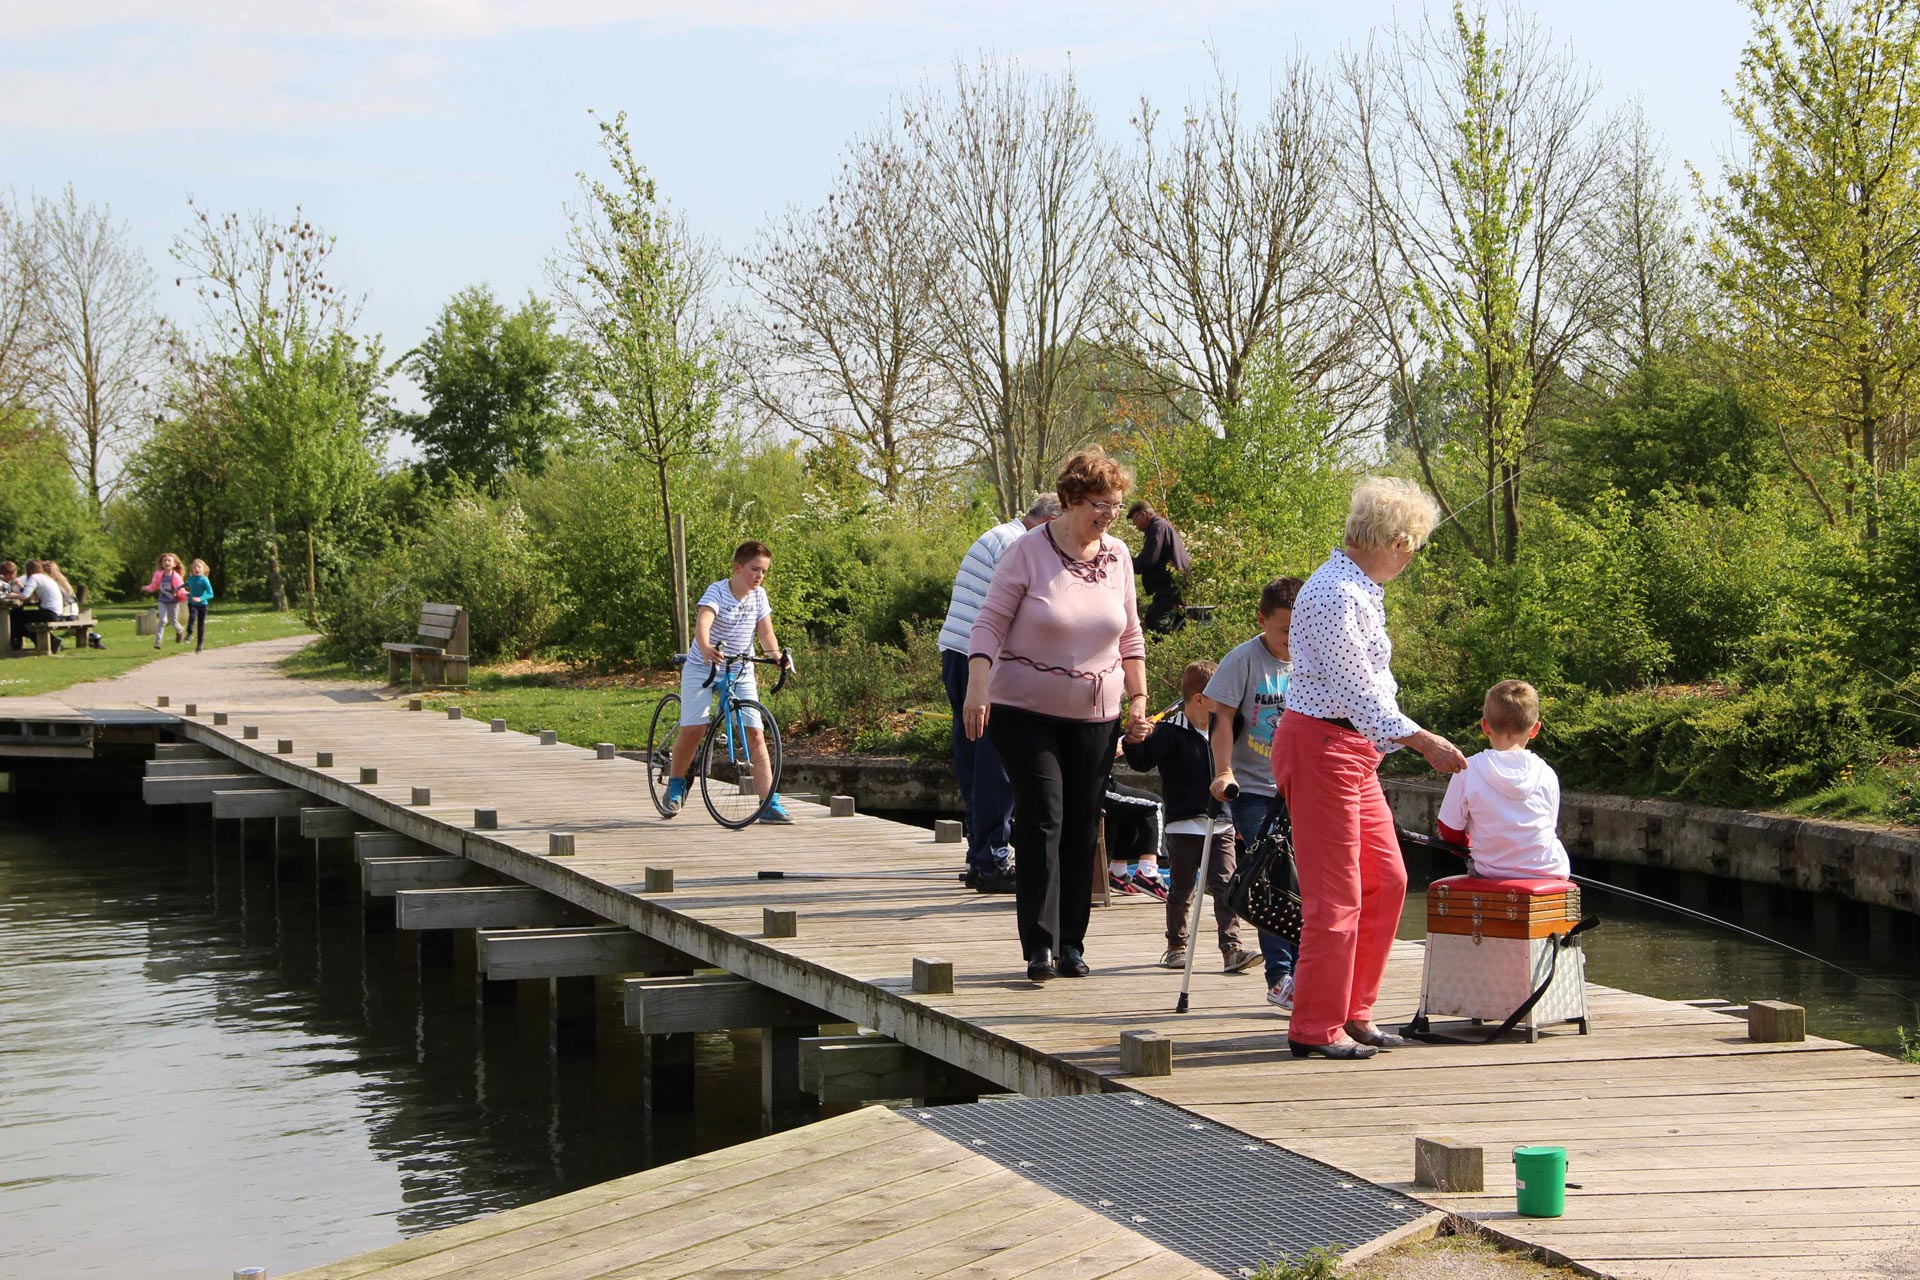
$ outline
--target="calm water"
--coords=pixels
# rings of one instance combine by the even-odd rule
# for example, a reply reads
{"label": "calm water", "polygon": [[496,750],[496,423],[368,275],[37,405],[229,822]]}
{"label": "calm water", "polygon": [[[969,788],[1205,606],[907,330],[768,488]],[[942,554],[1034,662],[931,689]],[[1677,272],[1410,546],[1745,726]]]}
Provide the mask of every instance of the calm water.
{"label": "calm water", "polygon": [[[58,829],[24,820],[23,797],[0,795],[0,1278],[102,1275],[205,1279],[250,1264],[281,1274],[758,1135],[758,1074],[752,1039],[701,1038],[698,1117],[651,1124],[640,1103],[640,1044],[604,1009],[597,1053],[554,1055],[544,1025],[510,1007],[481,1014],[446,969],[419,969],[409,935],[364,924],[347,856],[332,851],[324,874],[302,853],[213,844],[206,818],[143,808],[123,780],[109,794],[53,798],[46,807],[70,815]],[[1607,920],[1588,946],[1593,980],[1669,997],[1783,998],[1806,1005],[1815,1032],[1883,1048],[1918,1020],[1911,1005],[1818,965],[1663,913],[1589,892],[1587,905]],[[1746,919],[1920,998],[1913,945],[1869,944],[1856,921],[1822,932],[1803,918]],[[1739,909],[1737,889],[1679,881],[1633,884],[1723,913]],[[1407,919],[1424,920],[1423,897],[1414,895]]]}
{"label": "calm water", "polygon": [[[277,1275],[758,1135],[757,1048],[721,1036],[701,1038],[699,1120],[664,1121],[651,1130],[640,1101],[640,1045],[603,1015],[598,1053],[554,1056],[543,1023],[460,1001],[450,970],[418,970],[400,933],[365,930],[338,852],[341,879],[316,877],[311,858],[283,850],[280,864],[260,845],[241,858],[231,835],[216,853],[206,818],[129,802],[91,806],[135,814],[119,825],[91,821],[55,830],[22,822],[20,797],[0,797],[0,1277],[104,1275],[203,1279],[258,1264]],[[85,813],[90,802],[73,796],[58,805]]]}

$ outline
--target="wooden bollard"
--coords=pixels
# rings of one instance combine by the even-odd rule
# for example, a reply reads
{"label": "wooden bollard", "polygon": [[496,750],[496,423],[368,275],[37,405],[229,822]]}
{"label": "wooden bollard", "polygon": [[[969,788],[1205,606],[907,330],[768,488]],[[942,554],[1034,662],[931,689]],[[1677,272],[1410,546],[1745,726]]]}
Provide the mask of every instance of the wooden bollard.
{"label": "wooden bollard", "polygon": [[854,796],[836,795],[829,798],[829,806],[830,816],[838,818],[854,816],[856,812],[856,804]]}
{"label": "wooden bollard", "polygon": [[214,712],[212,718],[213,724],[217,726],[226,726],[228,723],[228,714],[224,712]]}
{"label": "wooden bollard", "polygon": [[1139,1076],[1166,1076],[1172,1073],[1172,1041],[1163,1035],[1149,1030],[1122,1032],[1120,1044],[1121,1069],[1124,1073]]}
{"label": "wooden bollard", "polygon": [[418,807],[430,806],[432,802],[430,787],[411,787],[411,805]]}
{"label": "wooden bollard", "polygon": [[789,938],[797,936],[797,912],[792,909],[764,908],[763,913],[763,936],[770,938]]}
{"label": "wooden bollard", "polygon": [[920,957],[915,957],[912,962],[912,990],[917,993],[928,994],[951,994],[954,989],[954,969],[951,961]]}
{"label": "wooden bollard", "polygon": [[650,893],[668,893],[674,891],[674,872],[672,868],[664,868],[646,867],[643,874],[643,883],[644,891]]}
{"label": "wooden bollard", "polygon": [[463,708],[456,706],[446,707],[446,717],[450,720],[463,720],[464,712]]}
{"label": "wooden bollard", "polygon": [[408,711],[422,711],[424,704],[422,698],[409,698],[407,706]]}
{"label": "wooden bollard", "polygon": [[289,739],[280,739],[276,741],[276,754],[292,754],[294,750],[294,741]]}
{"label": "wooden bollard", "polygon": [[494,733],[505,733],[507,730],[507,723],[505,719],[501,718],[495,718],[490,721],[490,731]]}
{"label": "wooden bollard", "polygon": [[316,751],[315,756],[315,766],[324,769],[333,767],[333,753],[326,751]]}
{"label": "wooden bollard", "polygon": [[167,695],[158,695],[156,699],[156,705],[160,708],[166,708],[170,706],[170,697]]}
{"label": "wooden bollard", "polygon": [[242,736],[244,740],[257,740],[259,736],[259,728],[255,725],[244,725],[242,728]]}
{"label": "wooden bollard", "polygon": [[498,828],[498,817],[497,810],[488,808],[475,808],[473,826],[480,830],[494,830]]}
{"label": "wooden bollard", "polygon": [[1804,1007],[1780,1001],[1755,1000],[1748,1003],[1748,1017],[1749,1039],[1757,1042],[1782,1043],[1805,1041],[1806,1033],[1806,1015]]}
{"label": "wooden bollard", "polygon": [[958,843],[964,839],[964,823],[959,820],[937,820],[934,824],[934,841],[939,844]]}
{"label": "wooden bollard", "polygon": [[359,780],[362,785],[376,784],[378,780],[378,770],[374,767],[362,767],[359,772]]}
{"label": "wooden bollard", "polygon": [[574,833],[550,832],[548,843],[548,857],[555,857],[572,856],[575,852],[575,837]]}
{"label": "wooden bollard", "polygon": [[554,745],[558,743],[558,735],[556,730],[544,729],[539,732],[539,741],[541,745]]}
{"label": "wooden bollard", "polygon": [[197,716],[198,712],[197,704],[193,703],[187,703],[183,709],[184,715],[190,718]]}
{"label": "wooden bollard", "polygon": [[616,758],[616,747],[614,743],[596,743],[596,758],[600,760],[611,760]]}
{"label": "wooden bollard", "polygon": [[1484,1190],[1484,1149],[1443,1138],[1416,1137],[1414,1145],[1414,1181],[1416,1185],[1427,1186],[1449,1193],[1476,1193]]}

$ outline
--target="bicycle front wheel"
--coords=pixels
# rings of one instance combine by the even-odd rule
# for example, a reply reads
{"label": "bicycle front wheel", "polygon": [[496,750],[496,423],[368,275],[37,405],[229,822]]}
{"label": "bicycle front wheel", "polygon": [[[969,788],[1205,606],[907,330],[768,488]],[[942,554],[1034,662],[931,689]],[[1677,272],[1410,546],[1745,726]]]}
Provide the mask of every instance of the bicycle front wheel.
{"label": "bicycle front wheel", "polygon": [[649,792],[653,803],[662,816],[667,816],[665,805],[666,792],[671,773],[671,757],[679,726],[681,702],[678,693],[669,693],[658,703],[650,727],[645,760]]}
{"label": "bicycle front wheel", "polygon": [[[701,757],[696,763],[703,800],[715,821],[726,828],[740,829],[762,817],[771,796],[778,792],[783,759],[778,725],[769,709],[754,700],[734,701],[727,715],[715,719],[703,740]],[[765,749],[757,756],[753,753],[746,729],[757,718]]]}

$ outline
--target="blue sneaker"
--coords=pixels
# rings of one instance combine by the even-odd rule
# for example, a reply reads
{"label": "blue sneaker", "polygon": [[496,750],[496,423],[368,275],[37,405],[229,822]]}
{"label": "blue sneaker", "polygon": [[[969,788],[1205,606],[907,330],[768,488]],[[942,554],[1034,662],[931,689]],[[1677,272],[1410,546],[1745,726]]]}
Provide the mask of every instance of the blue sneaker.
{"label": "blue sneaker", "polygon": [[666,817],[672,817],[681,811],[689,791],[689,783],[687,779],[677,777],[669,779],[666,795],[662,805]]}
{"label": "blue sneaker", "polygon": [[792,816],[784,807],[777,793],[770,797],[769,802],[760,819],[763,822],[779,825],[791,824],[795,821]]}

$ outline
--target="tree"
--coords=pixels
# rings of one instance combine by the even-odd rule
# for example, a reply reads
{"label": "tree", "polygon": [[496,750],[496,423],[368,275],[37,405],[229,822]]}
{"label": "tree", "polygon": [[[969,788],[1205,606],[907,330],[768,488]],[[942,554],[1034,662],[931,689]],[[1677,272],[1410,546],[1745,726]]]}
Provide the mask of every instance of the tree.
{"label": "tree", "polygon": [[1605,269],[1608,317],[1597,328],[1606,362],[1615,376],[1646,368],[1693,333],[1704,310],[1702,263],[1694,236],[1687,225],[1679,191],[1668,175],[1667,152],[1637,101],[1623,117],[1619,146],[1607,157],[1607,177],[1601,187],[1606,203],[1593,229],[1598,238],[1591,251]]}
{"label": "tree", "polygon": [[[602,148],[614,172],[611,182],[579,175],[586,201],[568,212],[569,228],[563,253],[549,265],[559,303],[584,354],[574,393],[581,420],[619,449],[648,466],[657,486],[666,547],[672,547],[672,477],[678,465],[710,450],[722,393],[731,381],[725,338],[711,305],[715,254],[659,198],[653,181],[633,154],[624,111],[610,121],[599,120]],[[676,607],[676,640],[686,625],[681,608]],[[671,577],[671,565],[662,564],[663,576]]]}
{"label": "tree", "polygon": [[745,320],[754,354],[748,385],[756,402],[784,424],[819,446],[852,445],[865,482],[891,504],[917,494],[922,482],[947,470],[945,439],[950,410],[936,357],[936,298],[945,283],[945,266],[924,200],[929,177],[924,157],[885,132],[855,139],[825,202],[810,211],[791,210],[761,233],[758,253],[740,264],[744,281],[762,306]]}
{"label": "tree", "polygon": [[510,314],[483,284],[458,291],[443,309],[426,339],[402,357],[400,364],[420,388],[429,406],[427,413],[402,415],[398,424],[420,445],[430,472],[439,481],[455,475],[480,488],[495,492],[504,473],[515,468],[536,474],[544,468],[549,452],[565,439],[570,422],[561,409],[569,355],[566,340],[554,332],[554,313],[548,304],[532,296]]}
{"label": "tree", "polygon": [[1233,417],[1253,354],[1264,351],[1293,368],[1298,386],[1332,402],[1351,401],[1360,387],[1354,356],[1357,321],[1352,303],[1356,258],[1342,211],[1338,145],[1328,86],[1302,59],[1290,62],[1264,114],[1245,119],[1239,97],[1216,62],[1216,83],[1210,100],[1188,108],[1178,132],[1165,139],[1159,113],[1144,98],[1133,122],[1138,148],[1106,176],[1111,230],[1125,285],[1112,312],[1115,349],[1140,352],[1142,382],[1163,392],[1187,388],[1202,396],[1216,424]]}
{"label": "tree", "polygon": [[1400,406],[1421,404],[1420,376],[1431,365],[1449,378],[1473,430],[1472,461],[1485,492],[1456,505],[1440,475],[1441,451],[1413,418],[1407,421],[1424,477],[1449,517],[1488,496],[1479,540],[1462,521],[1450,521],[1472,551],[1487,561],[1514,562],[1521,538],[1521,474],[1531,454],[1539,412],[1577,368],[1600,311],[1590,225],[1605,175],[1605,138],[1590,136],[1585,126],[1595,91],[1593,80],[1564,54],[1550,54],[1535,24],[1516,16],[1497,45],[1489,36],[1486,14],[1456,3],[1448,31],[1427,23],[1416,36],[1396,29],[1385,45],[1348,59],[1343,74],[1350,93],[1354,176],[1369,270],[1366,316],[1388,361],[1391,400]]}
{"label": "tree", "polygon": [[0,198],[0,426],[28,408],[41,381],[46,344],[42,297],[44,268],[43,226],[28,213],[15,206],[10,198]]}
{"label": "tree", "polygon": [[309,616],[314,617],[316,596],[315,533],[318,526],[361,498],[377,473],[387,413],[378,341],[362,344],[348,331],[359,310],[332,285],[325,272],[336,242],[296,211],[285,223],[260,213],[219,216],[190,203],[194,217],[188,231],[176,237],[171,252],[186,272],[175,283],[191,280],[204,311],[200,346],[182,354],[181,361],[194,383],[193,399],[206,407],[207,447],[227,450],[234,468],[231,496],[239,512],[259,527],[266,548],[268,593],[276,609],[288,608],[281,540],[292,529],[305,533]]}
{"label": "tree", "polygon": [[165,357],[166,336],[152,303],[153,272],[130,241],[125,223],[114,222],[109,208],[80,204],[70,184],[60,199],[36,201],[35,220],[40,225],[43,267],[39,295],[48,346],[41,396],[46,420],[64,441],[71,467],[99,516],[118,486],[118,465],[152,423],[154,400],[153,383]]}
{"label": "tree", "polygon": [[929,185],[923,194],[945,262],[936,300],[938,361],[955,397],[955,435],[990,466],[1003,514],[1023,510],[1033,491],[1050,486],[1053,466],[1078,441],[1070,438],[1059,415],[1109,296],[1111,257],[1106,239],[1106,203],[1098,185],[1099,154],[1094,122],[1071,74],[1038,80],[1013,63],[988,60],[971,70],[956,64],[949,92],[925,84],[905,112],[905,129],[921,153]]}
{"label": "tree", "polygon": [[1705,201],[1713,223],[1711,255],[1753,390],[1776,427],[1791,466],[1831,523],[1850,512],[1857,487],[1907,462],[1920,366],[1920,53],[1920,11],[1900,0],[1750,0],[1756,24],[1728,100],[1747,150],[1724,165],[1725,194]]}

